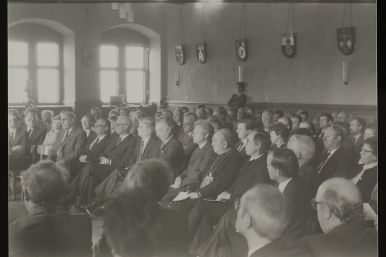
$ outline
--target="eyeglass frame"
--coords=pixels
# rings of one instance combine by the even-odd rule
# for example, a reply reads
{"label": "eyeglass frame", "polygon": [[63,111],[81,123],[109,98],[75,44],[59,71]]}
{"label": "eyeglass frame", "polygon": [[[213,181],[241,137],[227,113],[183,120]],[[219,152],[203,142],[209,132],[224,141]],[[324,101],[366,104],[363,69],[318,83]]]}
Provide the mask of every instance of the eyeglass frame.
{"label": "eyeglass frame", "polygon": [[315,198],[312,198],[310,202],[311,203],[311,207],[315,210],[317,210],[317,205],[320,204],[324,204],[328,206],[329,208],[329,205],[325,202],[320,202],[315,200]]}

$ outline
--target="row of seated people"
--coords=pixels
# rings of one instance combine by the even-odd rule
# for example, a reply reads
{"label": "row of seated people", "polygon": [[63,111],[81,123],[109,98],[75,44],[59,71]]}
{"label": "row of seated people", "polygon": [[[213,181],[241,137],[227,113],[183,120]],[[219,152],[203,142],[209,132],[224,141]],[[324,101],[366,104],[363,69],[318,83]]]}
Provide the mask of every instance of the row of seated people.
{"label": "row of seated people", "polygon": [[[320,185],[310,205],[316,213],[321,230],[319,234],[297,236],[289,231],[289,227],[293,227],[297,206],[283,190],[280,184],[260,183],[254,184],[229,207],[227,212],[214,228],[214,231],[203,245],[209,252],[203,251],[198,256],[298,257],[307,256],[343,257],[364,256],[377,256],[377,232],[373,225],[365,220],[363,201],[358,187],[350,180],[342,178],[329,178]],[[107,204],[103,216],[103,235],[98,251],[92,256],[112,256],[116,257],[139,256],[145,257],[160,256],[197,256],[187,254],[190,242],[188,217],[178,209],[162,207],[161,200],[168,191],[173,171],[165,161],[158,159],[152,159],[139,162],[134,169],[133,175],[124,182],[126,188]],[[33,165],[26,171],[22,173],[22,186],[25,196],[24,201],[28,214],[12,223],[9,228],[10,238],[10,256],[37,256],[41,257],[56,256],[64,257],[77,256],[91,256],[91,219],[84,215],[71,215],[58,208],[66,190],[67,170],[51,161],[44,160]],[[293,169],[297,159],[290,149],[275,149],[268,154],[267,163],[270,178],[279,168],[279,174],[284,170]],[[377,189],[373,192],[371,205],[377,211]]]}
{"label": "row of seated people", "polygon": [[[76,146],[88,135],[81,129],[76,129],[80,132],[75,135],[75,114],[63,111],[61,119],[64,130],[58,135],[47,157],[64,165],[69,171],[69,187],[62,203],[67,204],[75,202],[79,205],[83,203],[94,205],[99,202],[103,203],[120,193],[124,187],[134,174],[132,167],[142,160],[158,157],[166,161],[171,166],[173,182],[166,196],[161,201],[161,205],[167,208],[181,210],[189,219],[189,233],[191,240],[190,253],[204,255],[209,252],[211,257],[213,249],[219,249],[217,242],[204,246],[211,241],[203,238],[213,238],[213,226],[217,224],[228,224],[227,219],[229,206],[245,192],[251,185],[258,183],[275,183],[283,194],[288,190],[288,198],[293,197],[293,202],[307,210],[308,200],[322,182],[331,177],[340,176],[352,179],[361,189],[362,194],[366,194],[367,201],[376,182],[377,155],[376,138],[365,139],[369,141],[362,146],[359,161],[363,166],[356,165],[358,161],[343,126],[329,122],[321,133],[325,150],[321,151],[320,158],[315,158],[317,139],[312,140],[309,131],[297,130],[287,143],[288,128],[280,122],[270,127],[270,135],[266,134],[257,120],[243,119],[238,121],[236,133],[230,129],[212,126],[213,119],[196,121],[196,115],[188,112],[184,117],[183,126],[184,132],[180,138],[183,144],[175,138],[178,131],[170,111],[164,110],[156,116],[156,123],[150,118],[141,118],[131,119],[130,114],[118,117],[115,123],[114,133],[109,133],[109,119],[99,119],[93,129],[97,137],[83,147]],[[286,145],[295,155],[297,164],[303,172],[299,172],[294,164],[287,170],[281,171],[276,167],[276,173],[266,172],[270,164],[266,161],[269,148],[285,149]],[[304,235],[309,215],[306,210],[297,216],[288,228],[290,234],[296,236]],[[235,133],[241,141],[234,146]],[[137,133],[133,132],[137,120]],[[103,148],[102,142],[106,137],[106,144]],[[224,230],[228,233],[238,235],[232,231]],[[153,141],[159,141],[154,145],[148,144]],[[152,150],[154,155],[145,155]],[[230,249],[240,249],[236,245]],[[342,143],[346,138],[347,146]],[[322,124],[325,114],[320,119]],[[97,151],[98,145],[102,148]]]}

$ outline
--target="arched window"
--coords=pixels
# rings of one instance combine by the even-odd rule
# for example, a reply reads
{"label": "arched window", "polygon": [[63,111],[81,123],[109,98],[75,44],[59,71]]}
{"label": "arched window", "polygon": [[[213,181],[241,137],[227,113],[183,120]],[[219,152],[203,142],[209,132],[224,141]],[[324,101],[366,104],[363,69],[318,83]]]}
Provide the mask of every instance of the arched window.
{"label": "arched window", "polygon": [[148,99],[148,92],[149,85],[148,80],[149,40],[137,32],[124,28],[116,28],[106,31],[102,36],[102,43],[99,48],[100,83],[100,100],[104,103],[109,103],[111,96],[123,95],[127,103],[147,103]]}
{"label": "arched window", "polygon": [[36,98],[37,104],[62,104],[63,100],[63,61],[62,50],[63,40],[61,35],[54,30],[48,27],[36,24],[19,24],[9,28],[8,39],[8,100],[10,104],[21,104],[27,102],[27,96],[26,89],[28,86]]}

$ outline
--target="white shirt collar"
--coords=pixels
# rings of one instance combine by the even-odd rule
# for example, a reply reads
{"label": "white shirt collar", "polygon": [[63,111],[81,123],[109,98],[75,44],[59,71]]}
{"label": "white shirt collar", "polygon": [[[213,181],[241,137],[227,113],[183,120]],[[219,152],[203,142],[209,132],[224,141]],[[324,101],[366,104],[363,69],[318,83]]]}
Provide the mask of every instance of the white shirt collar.
{"label": "white shirt collar", "polygon": [[165,145],[170,141],[173,136],[171,136],[164,142],[164,146]]}
{"label": "white shirt collar", "polygon": [[104,134],[96,138],[99,139],[99,141],[103,140],[103,138],[108,134]]}
{"label": "white shirt collar", "polygon": [[254,253],[262,247],[255,247],[248,250],[248,257],[252,256],[253,252]]}
{"label": "white shirt collar", "polygon": [[90,129],[86,129],[84,130],[86,133],[87,138],[88,137],[91,131]]}
{"label": "white shirt collar", "polygon": [[209,143],[206,141],[201,142],[203,143],[198,144],[198,147],[201,149],[207,145],[205,144]]}
{"label": "white shirt collar", "polygon": [[355,184],[359,183],[358,182],[361,178],[366,170],[370,169],[376,166],[377,166],[378,163],[376,162],[372,163],[371,163],[367,165],[364,165],[361,171],[353,178],[350,180]]}
{"label": "white shirt collar", "polygon": [[257,159],[261,157],[263,154],[261,154],[257,156],[256,155],[252,156],[251,157],[249,161],[252,161]]}
{"label": "white shirt collar", "polygon": [[73,128],[72,126],[71,128],[66,131],[65,134],[66,132],[68,136],[71,132],[72,132]]}
{"label": "white shirt collar", "polygon": [[280,183],[279,182],[278,188],[281,193],[283,193],[287,185],[292,179],[293,178],[289,178],[289,179]]}
{"label": "white shirt collar", "polygon": [[342,146],[338,146],[338,147],[329,152],[330,153],[329,156],[330,157]]}
{"label": "white shirt collar", "polygon": [[148,137],[147,137],[143,139],[142,138],[143,144],[143,148],[144,150],[147,144],[150,139],[151,136],[150,136]]}
{"label": "white shirt collar", "polygon": [[130,133],[122,136],[120,136],[122,142],[128,135],[129,137]]}

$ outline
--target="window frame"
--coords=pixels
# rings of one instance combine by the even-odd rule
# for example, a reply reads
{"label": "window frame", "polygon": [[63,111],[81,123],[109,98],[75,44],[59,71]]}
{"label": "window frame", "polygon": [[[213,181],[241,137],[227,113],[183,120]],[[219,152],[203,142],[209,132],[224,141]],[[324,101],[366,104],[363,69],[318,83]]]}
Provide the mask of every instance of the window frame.
{"label": "window frame", "polygon": [[[62,36],[60,34],[53,30],[44,26],[35,24],[25,24],[28,26],[38,26],[38,33],[30,33],[30,27],[27,34],[19,33],[26,30],[26,28],[22,28],[21,30],[16,29],[16,34],[13,34],[13,30],[8,31],[8,43],[13,42],[22,42],[27,43],[28,55],[28,62],[27,66],[12,65],[8,65],[8,68],[27,67],[29,80],[32,80],[32,90],[36,96],[36,105],[41,106],[52,106],[50,105],[58,106],[63,105],[64,101],[64,61],[63,44],[64,44]],[[57,70],[59,74],[58,93],[58,102],[39,102],[38,81],[38,72],[39,68],[42,69],[48,68],[49,69],[53,68]],[[58,66],[39,66],[37,58],[37,47],[38,43],[53,43],[58,45],[59,57],[59,62]],[[8,102],[8,106],[19,106],[27,104],[28,99],[26,99],[26,102]]]}
{"label": "window frame", "polygon": [[[104,45],[113,45],[118,48],[118,67],[114,68],[109,68],[101,67],[101,58],[100,54],[98,59],[99,73],[99,92],[101,93],[102,90],[101,87],[100,75],[102,70],[110,70],[118,72],[118,95],[123,95],[126,103],[129,104],[147,104],[149,99],[149,47],[145,44],[136,43],[120,42],[113,43],[115,42],[107,41],[109,42],[101,42],[99,48]],[[143,84],[143,94],[142,101],[138,102],[127,102],[127,89],[126,72],[130,71],[139,71],[143,72],[144,79]],[[143,68],[126,68],[126,47],[139,47],[143,48]],[[102,96],[100,95],[99,99],[103,105],[109,105],[111,102],[102,102]]]}

